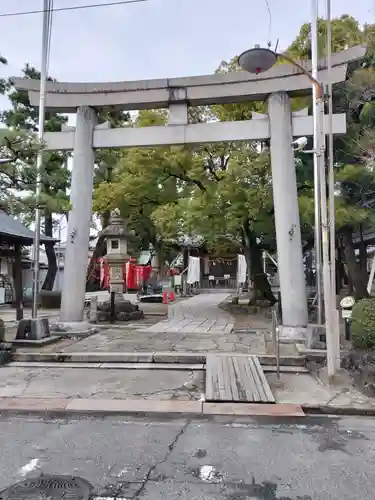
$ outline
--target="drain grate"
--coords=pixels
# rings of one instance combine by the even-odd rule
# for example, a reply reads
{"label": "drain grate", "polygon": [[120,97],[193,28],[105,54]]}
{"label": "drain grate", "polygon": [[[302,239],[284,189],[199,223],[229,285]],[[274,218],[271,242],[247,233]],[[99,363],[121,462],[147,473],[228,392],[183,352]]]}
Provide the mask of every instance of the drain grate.
{"label": "drain grate", "polygon": [[52,500],[89,500],[91,493],[91,485],[84,479],[72,476],[57,475],[45,476],[44,475],[36,478],[31,478],[15,484],[0,492],[0,500],[41,500],[45,499]]}

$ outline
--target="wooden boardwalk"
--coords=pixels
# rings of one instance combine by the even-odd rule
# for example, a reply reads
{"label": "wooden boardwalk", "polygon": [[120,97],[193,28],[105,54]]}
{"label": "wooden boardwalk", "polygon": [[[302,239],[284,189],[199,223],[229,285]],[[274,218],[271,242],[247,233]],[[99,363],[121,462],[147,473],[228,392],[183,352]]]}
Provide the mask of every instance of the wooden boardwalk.
{"label": "wooden boardwalk", "polygon": [[257,356],[229,355],[224,355],[208,354],[206,361],[206,401],[236,402],[265,403],[275,403],[275,399],[263,371]]}

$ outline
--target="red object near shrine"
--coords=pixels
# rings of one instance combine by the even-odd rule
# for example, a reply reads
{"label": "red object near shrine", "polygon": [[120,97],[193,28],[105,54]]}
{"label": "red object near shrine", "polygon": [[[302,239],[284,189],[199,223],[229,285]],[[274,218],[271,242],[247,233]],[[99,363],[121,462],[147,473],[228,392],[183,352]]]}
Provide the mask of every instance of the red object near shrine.
{"label": "red object near shrine", "polygon": [[[126,283],[126,290],[140,290],[143,286],[144,282],[148,280],[152,271],[152,266],[142,266],[136,264],[136,259],[129,259],[131,260],[124,265],[124,286]],[[100,289],[109,289],[109,268],[108,264],[105,260],[105,258],[99,258],[100,272]]]}

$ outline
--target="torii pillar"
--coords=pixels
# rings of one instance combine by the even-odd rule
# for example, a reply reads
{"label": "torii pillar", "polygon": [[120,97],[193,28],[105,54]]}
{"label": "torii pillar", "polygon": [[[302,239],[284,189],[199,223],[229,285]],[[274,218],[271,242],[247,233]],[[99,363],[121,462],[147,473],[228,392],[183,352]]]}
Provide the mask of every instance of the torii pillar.
{"label": "torii pillar", "polygon": [[78,322],[83,320],[85,289],[86,291],[86,278],[88,263],[88,246],[92,214],[92,203],[93,183],[95,156],[93,146],[93,134],[97,121],[97,114],[91,107],[81,106],[77,110],[74,140],[74,151],[70,197],[71,207],[68,219],[68,229],[64,269],[64,276],[60,317],[60,322]]}
{"label": "torii pillar", "polygon": [[279,278],[281,295],[283,323],[280,333],[280,339],[286,341],[304,341],[306,337],[306,329],[308,321],[307,296],[304,272],[296,175],[293,146],[292,123],[292,116],[289,95],[285,92],[277,92],[270,95],[268,99],[268,111],[270,127],[271,149],[271,162],[277,249]]}

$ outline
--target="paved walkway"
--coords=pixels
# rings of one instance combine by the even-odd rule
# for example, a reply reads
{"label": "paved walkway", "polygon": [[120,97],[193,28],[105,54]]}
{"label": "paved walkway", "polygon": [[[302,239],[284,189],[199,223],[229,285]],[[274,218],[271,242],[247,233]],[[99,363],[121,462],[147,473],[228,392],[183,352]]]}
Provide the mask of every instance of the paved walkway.
{"label": "paved walkway", "polygon": [[137,369],[109,369],[57,367],[49,366],[42,368],[25,366],[21,367],[14,364],[0,368],[0,398],[56,398],[127,399],[178,400],[188,401],[201,399],[204,392],[204,372],[192,370],[159,370]]}
{"label": "paved walkway", "polygon": [[152,332],[158,332],[173,333],[177,332],[186,333],[195,333],[204,334],[209,333],[216,334],[229,334],[233,331],[234,325],[234,321],[230,314],[220,309],[219,305],[229,297],[229,294],[223,293],[217,293],[213,294],[203,294],[192,297],[186,300],[176,302],[168,307],[168,319],[151,326],[145,331]]}
{"label": "paved walkway", "polygon": [[215,293],[213,294],[203,294],[169,305],[169,318],[150,326],[143,321],[122,327],[118,325],[81,340],[73,339],[67,339],[41,349],[45,352],[62,352],[66,353],[79,352],[202,352],[234,352],[254,354],[264,354],[266,350],[263,332],[239,333],[234,332],[234,322],[232,316],[218,307],[228,296],[228,294]]}

